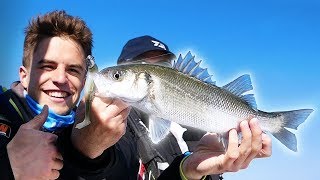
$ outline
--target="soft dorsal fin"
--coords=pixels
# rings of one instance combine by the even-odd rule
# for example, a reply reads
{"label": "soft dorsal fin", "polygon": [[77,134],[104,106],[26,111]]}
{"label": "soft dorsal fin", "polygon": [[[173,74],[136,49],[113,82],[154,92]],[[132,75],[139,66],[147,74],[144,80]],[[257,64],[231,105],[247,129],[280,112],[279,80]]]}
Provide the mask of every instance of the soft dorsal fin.
{"label": "soft dorsal fin", "polygon": [[246,74],[241,76],[229,83],[222,87],[226,90],[227,90],[235,95],[239,97],[250,105],[252,108],[257,109],[257,107],[255,99],[253,94],[243,94],[253,89],[252,83],[251,80],[250,75]]}
{"label": "soft dorsal fin", "polygon": [[188,75],[196,78],[204,82],[215,85],[215,81],[212,81],[211,77],[213,76],[209,74],[207,70],[207,68],[201,68],[200,65],[201,61],[197,62],[195,62],[195,56],[192,55],[190,51],[189,51],[183,59],[181,53],[178,58],[175,62],[174,61],[173,68]]}

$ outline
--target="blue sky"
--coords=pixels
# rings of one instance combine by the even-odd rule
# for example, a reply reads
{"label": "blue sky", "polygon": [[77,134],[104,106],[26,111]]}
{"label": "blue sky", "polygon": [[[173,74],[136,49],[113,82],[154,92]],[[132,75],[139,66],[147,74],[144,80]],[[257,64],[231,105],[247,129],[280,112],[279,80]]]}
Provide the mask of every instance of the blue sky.
{"label": "blue sky", "polygon": [[82,17],[87,23],[94,33],[94,55],[100,68],[114,65],[124,43],[131,38],[148,34],[160,39],[166,43],[173,52],[185,54],[190,50],[199,59],[203,60],[220,87],[243,73],[251,73],[258,109],[266,111],[277,111],[304,108],[314,108],[315,110],[305,123],[298,128],[298,153],[292,153],[273,138],[273,154],[270,158],[255,160],[248,169],[233,173],[225,173],[225,179],[257,179],[261,180],[274,179],[319,179],[320,147],[319,115],[320,95],[320,32],[320,2],[315,0],[276,0],[260,1],[248,0],[238,1],[232,0],[218,1],[214,0],[194,1],[169,0],[155,1],[140,0],[132,1],[66,1],[58,0],[50,1],[12,0],[0,2],[0,19],[1,25],[0,32],[0,76],[0,84],[9,88],[11,82],[18,79],[18,69],[22,59],[23,31],[29,20],[33,16],[57,9],[64,9],[70,14]]}

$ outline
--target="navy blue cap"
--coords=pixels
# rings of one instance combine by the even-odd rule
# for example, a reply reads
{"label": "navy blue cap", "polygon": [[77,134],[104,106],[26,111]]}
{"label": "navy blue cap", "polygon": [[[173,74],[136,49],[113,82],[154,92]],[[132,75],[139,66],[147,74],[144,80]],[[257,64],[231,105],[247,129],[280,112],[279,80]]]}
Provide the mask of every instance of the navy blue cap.
{"label": "navy blue cap", "polygon": [[153,37],[146,35],[145,36],[141,36],[130,40],[127,42],[123,48],[121,53],[117,61],[118,64],[121,63],[125,62],[134,61],[136,57],[140,55],[149,51],[164,51],[164,54],[167,54],[171,59],[175,58],[175,56],[171,51],[170,53],[169,48],[166,44],[159,40]]}

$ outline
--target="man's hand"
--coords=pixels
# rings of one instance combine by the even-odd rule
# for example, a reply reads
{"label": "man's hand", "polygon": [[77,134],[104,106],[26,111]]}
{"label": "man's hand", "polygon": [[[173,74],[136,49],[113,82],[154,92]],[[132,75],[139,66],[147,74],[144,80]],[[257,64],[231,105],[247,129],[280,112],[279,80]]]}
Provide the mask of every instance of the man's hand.
{"label": "man's hand", "polygon": [[14,176],[16,180],[25,179],[40,179],[38,180],[47,179],[57,179],[60,175],[59,171],[63,166],[62,156],[58,151],[55,145],[57,139],[57,135],[50,133],[39,131],[46,120],[48,113],[48,106],[45,106],[40,114],[36,116],[31,120],[29,122],[22,125],[21,126],[16,134],[11,141],[7,144],[7,150],[10,162],[13,172]]}
{"label": "man's hand", "polygon": [[263,133],[258,124],[257,119],[254,118],[249,121],[242,121],[240,124],[240,129],[242,133],[242,138],[240,146],[239,141],[237,131],[233,129],[229,131],[229,142],[227,151],[225,152],[216,134],[208,134],[203,137],[200,141],[196,149],[184,162],[182,166],[185,176],[189,179],[199,179],[205,175],[216,174],[227,172],[235,172],[241,169],[244,169],[248,167],[251,161],[255,158],[269,157],[272,154],[271,139],[270,137]]}
{"label": "man's hand", "polygon": [[[71,140],[76,148],[85,155],[93,159],[97,157],[103,153],[103,151],[115,144],[123,136],[126,131],[127,117],[130,111],[130,109],[127,104],[122,101],[118,99],[94,97],[91,105],[90,118],[91,123],[87,126],[83,128],[79,129],[73,128]],[[76,120],[75,124],[83,121],[85,113],[85,108],[84,101],[82,101],[79,106],[76,113]]]}

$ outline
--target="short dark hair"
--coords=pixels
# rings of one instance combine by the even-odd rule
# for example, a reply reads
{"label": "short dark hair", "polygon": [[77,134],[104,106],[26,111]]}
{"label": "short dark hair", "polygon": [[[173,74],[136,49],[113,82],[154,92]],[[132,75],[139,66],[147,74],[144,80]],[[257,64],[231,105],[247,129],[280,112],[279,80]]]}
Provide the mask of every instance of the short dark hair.
{"label": "short dark hair", "polygon": [[92,53],[93,42],[92,33],[90,29],[88,28],[86,24],[81,18],[69,15],[63,10],[59,11],[57,10],[55,11],[49,12],[41,16],[40,15],[30,21],[28,26],[25,29],[25,38],[24,43],[23,58],[22,62],[23,66],[28,67],[30,64],[32,57],[33,59],[33,54],[36,49],[38,45],[44,38],[51,37],[64,37],[69,38],[80,44],[83,49],[85,53],[85,58]]}

